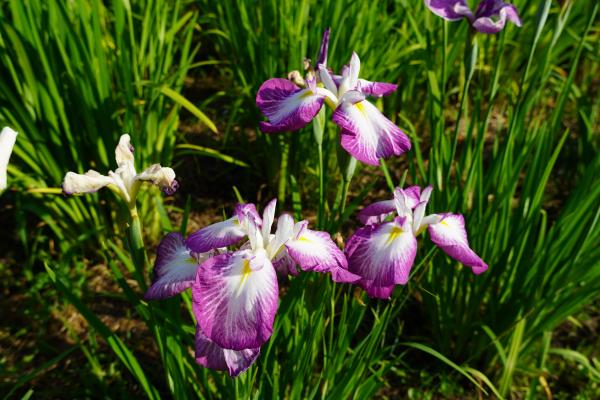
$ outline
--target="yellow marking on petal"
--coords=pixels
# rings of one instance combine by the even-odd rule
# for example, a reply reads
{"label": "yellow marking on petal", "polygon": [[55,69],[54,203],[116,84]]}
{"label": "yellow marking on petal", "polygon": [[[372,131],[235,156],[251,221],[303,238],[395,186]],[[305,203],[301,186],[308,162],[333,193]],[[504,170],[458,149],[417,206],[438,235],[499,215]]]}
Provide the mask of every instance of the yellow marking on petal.
{"label": "yellow marking on petal", "polygon": [[365,114],[365,109],[363,103],[362,105],[362,100],[361,102],[355,103],[356,108],[362,113]]}
{"label": "yellow marking on petal", "polygon": [[198,263],[196,259],[193,257],[189,257],[186,261],[186,263],[195,264],[197,264]]}
{"label": "yellow marking on petal", "polygon": [[304,242],[311,243],[311,240],[309,239],[305,236],[301,236],[296,240]]}
{"label": "yellow marking on petal", "polygon": [[240,294],[244,285],[245,282],[248,278],[252,270],[250,267],[250,260],[244,258],[243,263],[242,272],[242,276],[237,290],[237,294]]}
{"label": "yellow marking on petal", "polygon": [[312,96],[315,94],[311,91],[309,90],[307,91],[300,96],[301,99],[304,99]]}
{"label": "yellow marking on petal", "polygon": [[403,231],[402,228],[396,226],[394,227],[393,227],[389,234],[389,237],[386,243],[386,245],[390,245]]}
{"label": "yellow marking on petal", "polygon": [[443,220],[439,223],[442,225],[446,227],[449,227],[449,224],[444,220]]}

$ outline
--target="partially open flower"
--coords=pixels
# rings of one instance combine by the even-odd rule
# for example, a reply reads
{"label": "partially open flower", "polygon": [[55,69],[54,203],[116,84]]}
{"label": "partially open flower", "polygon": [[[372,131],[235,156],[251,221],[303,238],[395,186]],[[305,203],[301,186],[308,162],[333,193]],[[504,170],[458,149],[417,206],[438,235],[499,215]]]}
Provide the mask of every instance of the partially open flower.
{"label": "partially open flower", "polygon": [[63,192],[68,195],[90,193],[94,192],[104,187],[108,187],[116,192],[130,205],[134,205],[136,196],[143,181],[147,181],[157,186],[164,192],[170,195],[174,193],[178,187],[178,183],[175,179],[175,172],[170,168],[166,167],[162,167],[158,164],[154,164],[139,174],[136,172],[134,164],[133,147],[130,143],[130,136],[126,134],[121,136],[118,146],[115,151],[115,156],[118,167],[115,171],[109,171],[107,176],[91,170],[83,174],[68,172],[65,176],[63,183]]}
{"label": "partially open flower", "polygon": [[4,127],[0,133],[0,192],[7,188],[7,169],[9,160],[16,140],[17,132],[8,127]]}

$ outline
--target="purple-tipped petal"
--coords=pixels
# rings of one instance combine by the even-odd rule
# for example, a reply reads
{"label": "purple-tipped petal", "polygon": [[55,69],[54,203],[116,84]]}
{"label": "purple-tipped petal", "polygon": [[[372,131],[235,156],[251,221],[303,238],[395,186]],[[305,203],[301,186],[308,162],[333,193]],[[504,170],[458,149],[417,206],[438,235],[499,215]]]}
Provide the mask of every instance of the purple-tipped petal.
{"label": "purple-tipped petal", "polygon": [[473,15],[465,0],[425,0],[425,5],[435,14],[449,21],[455,21],[464,18],[472,19]]}
{"label": "purple-tipped petal", "polygon": [[470,266],[475,274],[479,274],[487,270],[488,266],[469,246],[465,226],[464,217],[459,214],[446,213],[448,214],[441,214],[442,219],[439,223],[428,225],[428,230],[431,240],[447,254],[458,261],[465,265]]}
{"label": "purple-tipped petal", "polygon": [[420,200],[421,194],[421,189],[420,187],[415,185],[416,186],[411,186],[405,189],[403,189],[404,195],[405,193],[406,204],[409,208],[414,210],[417,205],[422,201]]}
{"label": "purple-tipped petal", "polygon": [[286,247],[290,255],[298,264],[304,270],[325,273],[332,272],[332,279],[336,282],[344,282],[353,283],[358,281],[360,277],[350,273],[348,270],[348,264],[345,256],[341,250],[335,244],[328,233],[304,228],[297,236],[286,243]]}
{"label": "purple-tipped petal", "polygon": [[416,255],[417,241],[407,220],[403,218],[397,218],[392,222],[376,225],[369,225],[358,230],[348,241],[346,251],[349,264],[349,271],[360,276],[362,280],[357,283],[365,289],[370,296],[381,298],[389,298],[394,285],[399,284],[406,284]]}
{"label": "purple-tipped petal", "polygon": [[234,210],[234,214],[238,219],[238,221],[243,221],[247,219],[251,219],[257,226],[262,226],[262,220],[257,210],[255,205],[251,203],[241,203],[236,205]]}
{"label": "purple-tipped petal", "polygon": [[247,235],[242,227],[237,217],[234,217],[227,220],[210,225],[191,234],[187,239],[186,244],[194,253],[203,253],[217,248],[230,246],[238,242]]}
{"label": "purple-tipped petal", "polygon": [[380,82],[373,82],[362,79],[358,79],[358,82],[355,90],[356,90],[362,93],[366,96],[376,97],[376,98],[389,95],[390,94],[397,90],[398,85],[390,83]]}
{"label": "purple-tipped petal", "polygon": [[384,222],[385,218],[393,214],[396,210],[395,205],[393,200],[386,200],[373,203],[361,210],[358,215],[358,218],[360,222],[366,225],[377,224]]}
{"label": "purple-tipped petal", "polygon": [[500,0],[483,0],[478,6],[473,23],[473,27],[478,31],[483,33],[492,34],[500,32],[504,27],[507,20],[520,27],[522,24],[516,7],[510,4],[505,3]]}
{"label": "purple-tipped petal", "polygon": [[191,254],[182,235],[178,233],[168,233],[161,241],[157,250],[157,255],[153,272],[153,282],[143,298],[150,300],[155,300],[164,299],[173,296],[182,292],[193,285],[199,265],[199,260]]}
{"label": "purple-tipped petal", "polygon": [[317,61],[317,67],[320,65],[326,66],[327,64],[328,48],[329,44],[330,32],[330,28],[327,28],[324,32],[323,34],[319,52],[319,55]]}
{"label": "purple-tipped petal", "polygon": [[213,257],[204,262],[198,270],[195,283],[192,288],[194,314],[203,332],[220,347],[232,350],[240,350],[258,348],[270,338],[273,330],[273,324],[278,305],[278,284],[275,270],[269,260],[265,259],[261,269],[255,265],[251,268],[253,253],[247,250],[243,250]]}
{"label": "purple-tipped petal", "polygon": [[228,371],[231,377],[235,377],[250,367],[256,360],[260,353],[260,348],[239,350],[231,350],[222,348],[208,338],[202,331],[198,324],[196,328],[195,345],[195,358],[197,363],[207,368],[218,370]]}
{"label": "purple-tipped petal", "polygon": [[394,155],[399,156],[411,148],[410,140],[399,128],[388,119],[370,102],[364,100],[353,104],[345,100],[334,112],[332,118],[334,122],[342,128],[341,139],[341,145],[350,154],[362,162],[375,166],[379,165],[379,159],[388,158]]}
{"label": "purple-tipped petal", "polygon": [[261,111],[269,120],[269,122],[261,122],[260,125],[261,130],[268,133],[297,130],[305,126],[314,118],[321,108],[325,97],[317,92],[313,92],[310,88],[305,89],[301,89],[288,80],[277,78],[273,78],[263,83],[257,94],[256,101],[258,107]]}

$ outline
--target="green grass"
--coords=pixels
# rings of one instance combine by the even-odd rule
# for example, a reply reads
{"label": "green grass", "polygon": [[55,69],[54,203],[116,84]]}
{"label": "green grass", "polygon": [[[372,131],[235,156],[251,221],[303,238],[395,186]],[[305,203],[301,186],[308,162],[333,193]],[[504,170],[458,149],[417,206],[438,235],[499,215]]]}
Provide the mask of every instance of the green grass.
{"label": "green grass", "polygon": [[[30,296],[55,311],[71,304],[90,325],[86,333],[78,333],[64,320],[64,327],[76,340],[75,349],[34,353],[42,365],[9,382],[7,393],[27,394],[34,380],[81,349],[91,380],[85,380],[86,393],[110,393],[107,377],[128,384],[116,386],[124,393],[155,398],[368,398],[379,396],[422,398],[490,396],[539,399],[563,371],[578,365],[591,394],[598,378],[597,353],[555,344],[556,329],[598,298],[600,287],[600,99],[598,92],[600,41],[598,6],[590,2],[515,1],[524,22],[522,29],[509,24],[500,35],[472,35],[466,22],[447,23],[429,12],[422,3],[407,0],[364,2],[351,1],[211,2],[116,2],[79,1],[72,3],[53,2],[25,7],[15,0],[0,7],[0,121],[22,131],[8,175],[14,190],[6,193],[1,203],[15,205],[16,234],[25,248],[23,273]],[[389,187],[403,183],[435,186],[428,212],[454,211],[465,215],[471,245],[491,267],[478,277],[437,250],[424,235],[409,285],[397,288],[391,301],[374,301],[350,285],[334,285],[325,277],[308,274],[286,280],[273,334],[256,364],[236,380],[194,364],[190,293],[159,304],[139,300],[146,280],[134,271],[148,271],[155,251],[150,245],[143,251],[141,232],[107,193],[70,199],[46,193],[60,184],[66,170],[113,169],[112,151],[121,132],[131,133],[139,167],[155,162],[185,168],[196,155],[232,165],[235,185],[226,204],[241,198],[279,196],[280,207],[316,221],[312,225],[346,236],[354,230],[356,211],[369,202],[391,197]],[[414,150],[377,168],[359,165],[352,177],[341,172],[346,161],[338,152],[338,128],[328,121],[293,133],[265,135],[256,130],[261,116],[253,101],[262,81],[302,68],[303,57],[315,58],[323,29],[333,27],[329,60],[335,70],[347,63],[353,49],[362,58],[361,78],[398,83],[399,91],[376,104],[410,136]],[[187,228],[200,210],[193,195],[167,208],[158,194],[149,190],[139,203],[145,242],[152,243],[160,232]],[[96,297],[118,301],[152,339],[153,362],[149,365],[135,336],[115,332],[101,319]],[[222,128],[214,146],[208,147],[188,135],[175,137],[183,115],[207,131]],[[215,90],[198,105],[182,96],[186,76],[214,81]],[[96,293],[87,287],[89,265],[103,264],[119,293]],[[223,183],[201,168],[184,174],[209,188]],[[35,236],[29,229],[41,223]]]}

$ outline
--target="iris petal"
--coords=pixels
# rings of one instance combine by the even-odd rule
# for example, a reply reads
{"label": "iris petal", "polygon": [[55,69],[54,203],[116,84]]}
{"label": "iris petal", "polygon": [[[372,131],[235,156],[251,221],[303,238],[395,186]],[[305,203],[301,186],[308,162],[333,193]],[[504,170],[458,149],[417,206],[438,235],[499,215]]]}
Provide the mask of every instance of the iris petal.
{"label": "iris petal", "polygon": [[331,271],[334,282],[348,282],[353,283],[358,281],[360,277],[353,274],[348,271],[348,264],[346,258],[342,252],[333,241],[328,233],[319,231],[315,231],[308,229],[303,229],[299,235],[286,243],[286,247],[290,255],[299,265],[303,270],[326,273]]}
{"label": "iris petal", "polygon": [[114,179],[110,177],[102,175],[94,170],[90,170],[84,174],[79,174],[72,172],[68,172],[65,176],[62,187],[65,194],[69,195],[76,194],[93,193],[106,186],[115,183]]}
{"label": "iris petal", "polygon": [[0,191],[4,190],[7,186],[7,170],[9,159],[11,155],[14,145],[16,141],[17,132],[8,127],[4,127],[0,133]]}
{"label": "iris petal", "polygon": [[345,100],[335,111],[332,117],[333,121],[342,128],[341,146],[359,161],[372,165],[378,165],[381,158],[388,158],[394,155],[399,156],[411,148],[410,140],[399,128],[388,119],[370,102],[364,100],[353,104]]}
{"label": "iris petal", "polygon": [[244,250],[230,254],[225,254],[210,258],[199,267],[195,283],[192,288],[194,314],[203,332],[220,347],[233,350],[241,350],[259,347],[268,340],[272,333],[274,319],[278,306],[278,285],[275,270],[267,259],[262,268],[253,270],[249,267],[252,251]]}
{"label": "iris petal", "polygon": [[256,101],[258,107],[261,111],[269,120],[269,122],[261,122],[260,125],[262,131],[269,133],[273,132],[290,131],[297,130],[305,126],[314,118],[321,108],[323,104],[325,96],[318,92],[314,93],[311,89],[303,89],[299,88],[289,80],[277,78],[273,78],[263,83],[257,94]]}
{"label": "iris petal", "polygon": [[237,217],[232,217],[230,219],[207,226],[189,235],[186,242],[187,246],[193,251],[197,253],[203,253],[217,248],[230,246],[238,242],[246,236],[246,232],[241,225]]}
{"label": "iris petal", "polygon": [[519,27],[522,25],[518,12],[515,6],[505,3],[500,0],[483,0],[479,5],[476,12],[475,18],[473,22],[473,27],[478,31],[483,33],[492,34],[500,32],[504,27],[507,20],[512,22]]}
{"label": "iris petal", "polygon": [[168,233],[161,241],[157,250],[157,256],[153,272],[153,282],[143,298],[150,300],[155,300],[164,299],[180,293],[192,286],[195,280],[197,270],[200,262],[191,254],[182,235],[178,233]]}
{"label": "iris petal", "polygon": [[425,5],[435,14],[449,21],[455,21],[464,18],[472,19],[473,15],[467,4],[466,0],[425,0]]}
{"label": "iris petal", "polygon": [[402,218],[397,218],[392,222],[376,225],[369,225],[358,230],[349,240],[346,247],[346,252],[349,264],[349,271],[360,276],[361,280],[357,283],[365,289],[370,296],[381,298],[389,298],[393,286],[397,284],[405,284],[408,280],[409,276],[416,254],[417,242],[407,221]]}
{"label": "iris petal", "polygon": [[463,264],[470,266],[475,274],[479,274],[487,270],[488,266],[469,246],[465,226],[464,217],[459,214],[446,213],[448,214],[441,214],[442,218],[440,222],[429,225],[428,230],[431,240],[447,254]]}
{"label": "iris petal", "polygon": [[196,327],[195,346],[195,358],[197,363],[208,368],[218,370],[225,370],[229,372],[230,376],[235,377],[250,367],[256,360],[260,353],[260,348],[237,350],[231,350],[222,348],[208,338],[202,331],[199,325]]}

